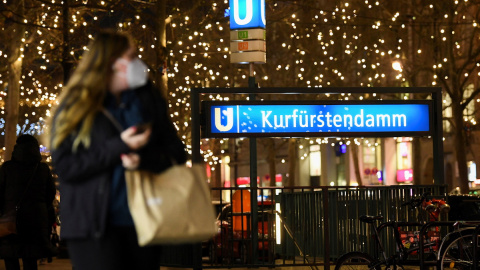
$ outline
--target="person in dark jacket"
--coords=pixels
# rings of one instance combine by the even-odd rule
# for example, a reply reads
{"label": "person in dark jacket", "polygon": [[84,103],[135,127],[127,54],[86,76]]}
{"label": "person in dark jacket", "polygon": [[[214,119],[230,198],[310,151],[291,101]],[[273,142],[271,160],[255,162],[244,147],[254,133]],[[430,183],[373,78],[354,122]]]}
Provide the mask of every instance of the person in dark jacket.
{"label": "person in dark jacket", "polygon": [[33,136],[25,134],[18,137],[13,151],[11,160],[4,163],[0,169],[0,211],[6,212],[16,208],[18,203],[19,209],[17,216],[17,234],[4,237],[0,239],[0,257],[4,259],[6,270],[20,270],[19,258],[22,258],[23,264],[23,269],[28,270],[33,269],[37,269],[37,259],[51,256],[51,247],[49,238],[51,231],[52,222],[49,218],[48,210],[52,205],[55,196],[56,190],[50,169],[46,163],[41,162],[41,156],[38,142]]}
{"label": "person in dark jacket", "polygon": [[155,172],[160,172],[171,166],[173,161],[181,165],[186,162],[185,146],[177,135],[176,129],[169,118],[167,102],[148,79],[147,67],[135,54],[136,50],[129,36],[121,33],[105,31],[99,34],[92,42],[63,91],[59,105],[53,114],[51,136],[51,150],[54,169],[59,177],[61,200],[60,216],[62,223],[60,237],[66,240],[74,270],[115,269],[159,269],[160,250],[157,246],[139,247],[133,222],[127,202],[126,186],[124,173],[126,169],[134,169],[138,168]]}

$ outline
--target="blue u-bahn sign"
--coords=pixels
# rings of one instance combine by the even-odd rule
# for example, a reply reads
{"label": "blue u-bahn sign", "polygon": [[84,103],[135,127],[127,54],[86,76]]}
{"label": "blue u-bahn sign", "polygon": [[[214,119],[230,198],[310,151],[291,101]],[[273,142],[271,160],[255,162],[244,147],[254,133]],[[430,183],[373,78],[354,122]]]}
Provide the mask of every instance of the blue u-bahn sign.
{"label": "blue u-bahn sign", "polygon": [[209,137],[257,137],[262,136],[275,137],[310,137],[355,136],[372,136],[376,137],[389,136],[426,136],[431,135],[432,127],[432,102],[428,101],[403,101],[387,102],[383,101],[361,102],[344,101],[326,102],[279,102],[273,101],[263,102],[259,101],[249,102],[205,102],[206,125],[204,136]]}
{"label": "blue u-bahn sign", "polygon": [[230,29],[233,30],[237,29],[258,28],[265,28],[266,23],[265,16],[265,0],[230,0]]}

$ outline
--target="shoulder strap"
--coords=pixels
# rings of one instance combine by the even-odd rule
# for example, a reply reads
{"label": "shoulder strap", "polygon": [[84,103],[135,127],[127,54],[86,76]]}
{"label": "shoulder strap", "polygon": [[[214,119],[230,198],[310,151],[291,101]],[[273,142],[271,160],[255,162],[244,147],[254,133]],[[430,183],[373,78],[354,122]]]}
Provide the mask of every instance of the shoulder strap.
{"label": "shoulder strap", "polygon": [[17,203],[16,207],[17,209],[23,199],[32,181],[34,177],[39,163],[36,163],[34,170],[31,177],[30,178],[27,184],[27,186],[24,191],[24,192]]}
{"label": "shoulder strap", "polygon": [[120,124],[108,110],[104,108],[102,108],[102,112],[112,123],[121,133],[123,130],[122,126]]}

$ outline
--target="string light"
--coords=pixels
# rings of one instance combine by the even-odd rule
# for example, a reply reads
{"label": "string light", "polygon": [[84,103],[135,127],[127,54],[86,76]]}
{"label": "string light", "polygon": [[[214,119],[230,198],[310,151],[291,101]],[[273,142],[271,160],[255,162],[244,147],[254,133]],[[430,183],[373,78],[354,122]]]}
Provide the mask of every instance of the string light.
{"label": "string light", "polygon": [[[395,11],[390,18],[379,18],[383,8],[378,2],[366,1],[352,4],[347,1],[336,1],[328,8],[294,2],[280,2],[271,4],[267,18],[267,64],[255,70],[256,76],[263,87],[307,87],[318,88],[330,86],[402,86],[408,79],[404,73],[416,63],[408,62],[403,57],[410,49],[407,41],[412,27],[418,27],[428,24],[433,27],[432,17],[438,13],[434,4],[428,4],[433,16],[426,15],[421,18],[412,18],[402,11]],[[69,56],[67,62],[77,64],[89,42],[95,35],[99,21],[115,21],[114,25],[121,30],[131,32],[139,46],[139,55],[152,69],[153,74],[164,74],[169,81],[169,105],[176,127],[190,150],[190,111],[189,96],[191,87],[247,87],[248,68],[229,63],[229,23],[223,12],[228,8],[228,0],[220,1],[210,1],[201,12],[187,14],[179,0],[176,8],[168,8],[172,13],[167,15],[167,63],[157,63],[158,41],[154,31],[154,20],[142,13],[126,15],[123,20],[117,11],[113,12],[108,5],[110,1],[101,1],[97,9],[71,8],[68,35],[71,42],[66,49]],[[62,23],[62,12],[57,6],[43,3],[39,17],[24,19],[24,23],[45,26],[41,28],[27,27],[20,49],[25,75],[21,79],[21,115],[29,114],[27,118],[21,118],[19,129],[40,133],[44,131],[42,119],[47,118],[61,91],[63,78],[59,61],[62,56],[62,32],[57,30]],[[425,85],[438,85],[441,81],[450,79],[447,72],[452,60],[442,56],[429,64],[434,71]],[[445,14],[438,18],[438,29],[429,36],[438,42],[449,42],[449,37],[460,37],[460,31],[447,32],[441,20],[453,20]],[[382,95],[365,93],[348,96],[321,94],[311,98],[326,99],[356,100],[383,99]],[[213,140],[202,140],[202,148],[208,149],[203,152],[206,161],[218,164],[220,151],[215,152],[209,148]],[[7,70],[0,70],[0,95],[1,115],[5,115],[3,99],[6,95]],[[465,14],[455,19],[458,24],[478,28],[478,19]],[[431,51],[425,47],[411,48],[417,57],[431,58]],[[204,96],[208,100],[249,99],[230,95]],[[480,72],[461,73],[470,80],[478,80]],[[9,28],[1,28],[0,33],[4,41],[10,35]],[[454,42],[454,50],[464,50],[460,39]],[[148,4],[138,0],[138,11],[142,11]],[[1,61],[6,61],[9,57],[4,51],[0,51]],[[472,115],[467,120],[476,123]],[[396,60],[399,65],[391,66]],[[306,10],[302,15],[299,10]],[[318,142],[327,143],[324,139]]]}

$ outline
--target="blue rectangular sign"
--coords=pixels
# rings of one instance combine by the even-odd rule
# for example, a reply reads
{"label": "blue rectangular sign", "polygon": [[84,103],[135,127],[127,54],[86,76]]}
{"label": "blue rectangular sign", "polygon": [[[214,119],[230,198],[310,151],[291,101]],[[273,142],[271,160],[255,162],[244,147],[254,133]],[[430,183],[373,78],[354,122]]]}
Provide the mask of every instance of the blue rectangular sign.
{"label": "blue rectangular sign", "polygon": [[207,103],[207,120],[206,135],[210,137],[232,137],[277,136],[291,137],[300,136],[310,137],[349,136],[395,136],[430,135],[431,131],[430,101],[409,103],[405,102],[387,103],[371,103],[345,102],[333,104],[281,104],[277,102],[236,103],[214,102]]}
{"label": "blue rectangular sign", "polygon": [[230,0],[230,29],[233,30],[237,29],[258,28],[265,28],[265,0]]}

